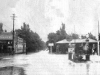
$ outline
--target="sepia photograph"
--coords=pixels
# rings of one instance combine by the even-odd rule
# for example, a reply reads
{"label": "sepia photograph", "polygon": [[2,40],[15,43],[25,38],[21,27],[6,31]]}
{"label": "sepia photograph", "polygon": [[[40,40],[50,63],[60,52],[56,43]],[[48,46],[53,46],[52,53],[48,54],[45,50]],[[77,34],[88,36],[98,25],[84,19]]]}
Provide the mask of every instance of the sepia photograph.
{"label": "sepia photograph", "polygon": [[100,0],[0,0],[0,75],[100,75]]}

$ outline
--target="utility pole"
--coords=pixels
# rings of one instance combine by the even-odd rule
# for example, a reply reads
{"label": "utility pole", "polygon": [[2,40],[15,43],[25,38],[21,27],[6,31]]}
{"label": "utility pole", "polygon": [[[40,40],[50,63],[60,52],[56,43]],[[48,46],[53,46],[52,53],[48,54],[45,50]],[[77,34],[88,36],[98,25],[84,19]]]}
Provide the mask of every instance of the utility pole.
{"label": "utility pole", "polygon": [[99,54],[99,20],[98,22],[98,56]]}
{"label": "utility pole", "polygon": [[14,54],[14,34],[15,36],[14,31],[14,27],[15,17],[16,17],[14,13],[11,17],[12,17],[13,21],[13,37],[12,48],[12,54]]}

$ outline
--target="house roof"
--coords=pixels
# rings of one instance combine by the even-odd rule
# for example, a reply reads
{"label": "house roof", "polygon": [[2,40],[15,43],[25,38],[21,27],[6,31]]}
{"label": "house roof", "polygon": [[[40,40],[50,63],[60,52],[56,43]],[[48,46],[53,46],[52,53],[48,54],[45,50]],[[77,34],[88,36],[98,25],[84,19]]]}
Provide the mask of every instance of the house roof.
{"label": "house roof", "polygon": [[[10,32],[4,32],[0,33],[0,42],[4,41],[3,40],[7,41],[8,40],[13,40],[13,34]],[[19,43],[24,42],[26,41],[24,40],[23,39],[19,37],[15,34],[14,39],[14,41]]]}
{"label": "house roof", "polygon": [[[69,42],[71,43],[85,43],[86,41],[86,39],[73,39],[73,40]],[[89,43],[97,43],[97,41],[89,38],[88,41],[89,39]]]}
{"label": "house roof", "polygon": [[69,41],[68,41],[66,39],[62,40],[57,42],[55,42],[59,44],[64,43],[69,43]]}
{"label": "house roof", "polygon": [[[86,43],[86,39],[73,39],[72,41],[68,41],[65,39],[57,42],[55,42],[59,44],[66,43]],[[89,43],[97,43],[97,41],[89,38]]]}

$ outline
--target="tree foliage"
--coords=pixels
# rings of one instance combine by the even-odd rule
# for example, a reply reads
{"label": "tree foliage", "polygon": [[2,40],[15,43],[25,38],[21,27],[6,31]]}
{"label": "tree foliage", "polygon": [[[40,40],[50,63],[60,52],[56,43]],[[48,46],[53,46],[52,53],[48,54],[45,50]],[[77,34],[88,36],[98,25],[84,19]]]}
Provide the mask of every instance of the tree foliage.
{"label": "tree foliage", "polygon": [[79,39],[79,35],[74,33],[72,33],[72,39]]}
{"label": "tree foliage", "polygon": [[88,33],[90,39],[92,39],[97,40],[95,36],[91,33]]}
{"label": "tree foliage", "polygon": [[[55,33],[59,35],[56,36],[58,36],[57,41],[61,40],[66,39],[66,36],[67,34],[65,30],[65,24],[62,23],[62,28],[61,26],[60,30],[59,30]],[[58,32],[60,33],[57,33]]]}
{"label": "tree foliage", "polygon": [[[88,38],[95,40],[97,40],[95,36],[91,33],[88,33]],[[82,39],[86,39],[87,37],[84,35],[81,36]]]}
{"label": "tree foliage", "polygon": [[86,36],[82,35],[81,37],[82,39],[86,39]]}
{"label": "tree foliage", "polygon": [[49,33],[48,36],[48,42],[56,42],[61,40],[66,39],[69,41],[71,41],[73,39],[78,39],[79,37],[79,35],[74,33],[70,34],[72,35],[67,34],[65,28],[65,24],[62,23],[62,27],[58,30],[57,29],[56,33]]}
{"label": "tree foliage", "polygon": [[57,37],[56,33],[50,33],[49,32],[48,37],[49,42],[53,43],[51,42],[56,42],[57,41]]}
{"label": "tree foliage", "polygon": [[35,32],[34,32],[30,29],[28,24],[23,23],[23,27],[22,25],[21,29],[17,29],[16,32],[17,35],[22,38],[26,41],[27,52],[35,52],[36,51],[44,48],[45,44],[41,39],[39,35]]}
{"label": "tree foliage", "polygon": [[[65,28],[65,24],[62,23],[62,25],[60,29],[55,32],[57,33],[53,33],[53,32],[48,34],[48,42],[56,42],[61,40],[66,39],[69,41],[71,41],[73,39],[79,39],[79,35],[75,33],[69,34],[66,33]],[[92,33],[88,33],[89,37],[90,38],[96,40],[96,38]],[[81,37],[82,39],[86,39],[86,36],[82,35]],[[99,38],[100,38],[100,37],[99,36]]]}
{"label": "tree foliage", "polygon": [[48,34],[48,42],[54,42],[54,43],[61,40],[66,39],[66,36],[67,34],[65,30],[65,24],[62,23],[62,27],[57,31],[55,32],[57,33],[53,33],[53,32]]}
{"label": "tree foliage", "polygon": [[0,23],[0,33],[3,32],[3,23]]}

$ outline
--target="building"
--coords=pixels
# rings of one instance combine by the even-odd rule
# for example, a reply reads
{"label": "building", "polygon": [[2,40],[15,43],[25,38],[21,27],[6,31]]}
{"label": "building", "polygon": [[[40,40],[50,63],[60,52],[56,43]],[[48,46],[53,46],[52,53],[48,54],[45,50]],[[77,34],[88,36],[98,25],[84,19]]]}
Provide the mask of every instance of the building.
{"label": "building", "polygon": [[68,53],[68,49],[69,45],[70,42],[65,39],[62,40],[57,42],[56,43],[56,53],[60,53],[64,54]]}
{"label": "building", "polygon": [[13,34],[10,32],[4,32],[0,33],[0,53],[9,53],[9,54],[13,52],[14,53],[21,53],[26,52],[26,42],[21,38],[19,38],[16,34],[14,37],[14,52],[12,48],[13,48]]}
{"label": "building", "polygon": [[17,37],[16,37],[14,42],[15,42],[14,46],[15,50],[14,48],[15,52],[16,53],[25,53],[26,51],[26,44],[25,40],[21,39],[23,38]]}

